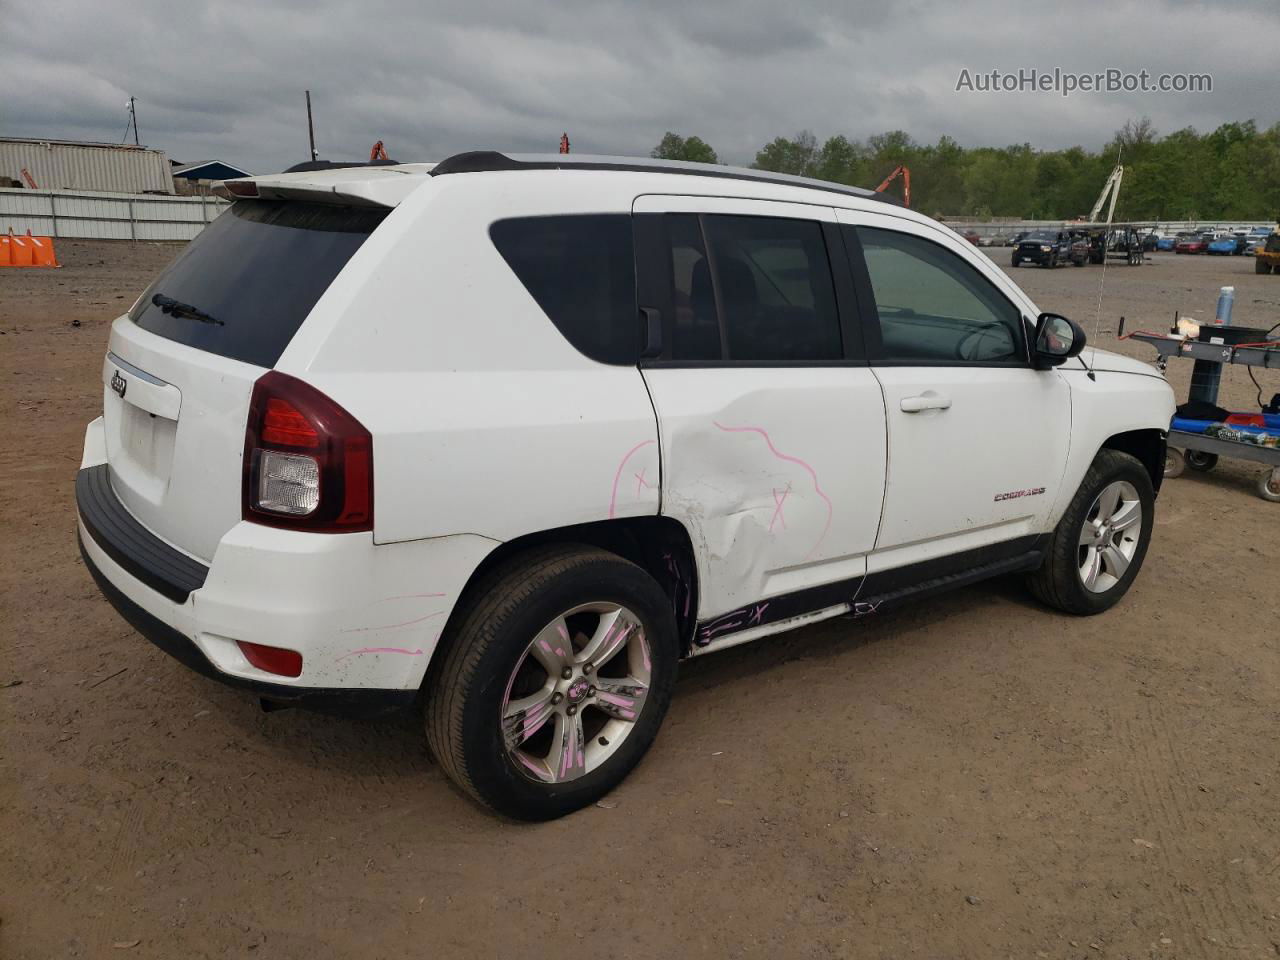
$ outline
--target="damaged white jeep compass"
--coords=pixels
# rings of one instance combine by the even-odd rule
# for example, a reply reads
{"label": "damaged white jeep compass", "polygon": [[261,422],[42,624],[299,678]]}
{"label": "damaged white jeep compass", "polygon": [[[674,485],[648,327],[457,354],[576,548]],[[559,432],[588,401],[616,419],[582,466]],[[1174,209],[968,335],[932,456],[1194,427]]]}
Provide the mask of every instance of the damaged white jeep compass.
{"label": "damaged white jeep compass", "polygon": [[946,227],[869,191],[755,171],[627,159],[469,153],[431,164],[319,169],[228,183],[236,202],[194,241],[113,326],[103,369],[104,414],[89,425],[76,490],[84,561],[107,597],[142,634],[193,669],[274,703],[374,712],[421,708],[433,753],[462,790],[512,818],[552,818],[594,801],[626,776],[653,741],[669,703],[679,660],[831,617],[869,617],[933,591],[1019,571],[1046,605],[1081,615],[1105,611],[1128,591],[1147,552],[1173,397],[1152,367],[1085,347],[1078,326],[1038,308],[984,256]]}

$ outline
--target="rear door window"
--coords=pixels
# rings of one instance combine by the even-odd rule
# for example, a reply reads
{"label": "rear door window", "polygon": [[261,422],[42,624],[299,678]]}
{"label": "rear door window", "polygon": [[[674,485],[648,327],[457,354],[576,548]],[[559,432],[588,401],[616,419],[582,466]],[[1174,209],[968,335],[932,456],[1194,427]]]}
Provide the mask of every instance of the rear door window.
{"label": "rear door window", "polygon": [[188,346],[259,366],[272,367],[325,290],[390,210],[285,201],[241,200],[205,228],[147,290],[130,316],[141,328]]}
{"label": "rear door window", "polygon": [[635,364],[639,356],[641,327],[636,300],[636,287],[631,216],[627,214],[600,214],[514,218],[493,222],[489,233],[499,253],[558,330],[576,348],[591,359],[610,364]]}
{"label": "rear door window", "polygon": [[662,225],[656,242],[661,251],[653,268],[665,273],[665,298],[661,283],[653,284],[656,302],[669,301],[668,349],[664,358],[680,363],[755,364],[834,361],[842,359],[842,337],[831,268],[821,224],[816,221],[743,215],[705,215],[674,213],[655,215]]}

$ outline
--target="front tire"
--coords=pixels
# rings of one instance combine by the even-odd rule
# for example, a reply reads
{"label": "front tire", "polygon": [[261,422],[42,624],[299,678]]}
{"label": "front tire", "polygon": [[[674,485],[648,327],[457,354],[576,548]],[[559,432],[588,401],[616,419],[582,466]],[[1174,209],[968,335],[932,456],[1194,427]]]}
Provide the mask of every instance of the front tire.
{"label": "front tire", "polygon": [[425,717],[429,744],[447,775],[472,798],[502,814],[520,820],[550,820],[590,804],[615,787],[639,761],[655,738],[670,701],[678,656],[675,619],[667,596],[646,571],[614,554],[586,546],[547,547],[513,559],[488,575],[462,616],[445,659],[429,690]]}
{"label": "front tire", "polygon": [[1125,595],[1141,567],[1147,550],[1154,521],[1154,491],[1149,473],[1135,457],[1106,448],[1098,453],[1052,535],[1043,565],[1027,579],[1032,593],[1044,604],[1075,615],[1093,615],[1109,609]]}

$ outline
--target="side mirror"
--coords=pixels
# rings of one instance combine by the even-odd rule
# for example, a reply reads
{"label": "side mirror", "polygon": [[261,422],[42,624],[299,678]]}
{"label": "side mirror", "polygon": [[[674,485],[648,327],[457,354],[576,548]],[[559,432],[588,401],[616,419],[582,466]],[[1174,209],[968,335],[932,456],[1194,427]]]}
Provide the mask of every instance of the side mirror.
{"label": "side mirror", "polygon": [[1066,360],[1079,354],[1086,344],[1086,334],[1080,326],[1066,317],[1050,313],[1042,313],[1037,320],[1034,354],[1034,364],[1037,369],[1047,369],[1061,364]]}

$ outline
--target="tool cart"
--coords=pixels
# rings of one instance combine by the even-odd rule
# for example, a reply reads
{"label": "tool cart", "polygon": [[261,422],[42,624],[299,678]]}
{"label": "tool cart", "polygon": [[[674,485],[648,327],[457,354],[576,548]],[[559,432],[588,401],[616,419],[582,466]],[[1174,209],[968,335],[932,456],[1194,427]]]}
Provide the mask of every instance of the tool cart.
{"label": "tool cart", "polygon": [[1195,361],[1188,400],[1174,417],[1169,434],[1165,477],[1177,477],[1187,468],[1203,472],[1211,470],[1222,456],[1264,464],[1255,489],[1263,499],[1280,503],[1280,394],[1258,413],[1226,413],[1226,417],[1205,419],[1186,415],[1186,408],[1198,404],[1215,409],[1222,368],[1229,364],[1280,370],[1280,341],[1267,339],[1271,332],[1238,327],[1212,325],[1201,327],[1198,338],[1137,331],[1127,337],[1150,344],[1158,351],[1157,367],[1163,371],[1171,357]]}

